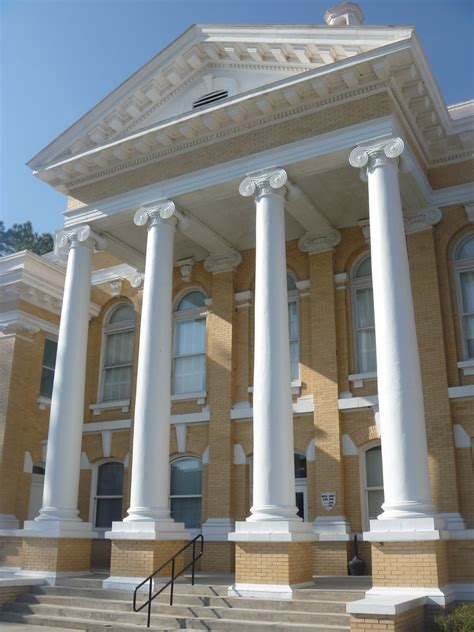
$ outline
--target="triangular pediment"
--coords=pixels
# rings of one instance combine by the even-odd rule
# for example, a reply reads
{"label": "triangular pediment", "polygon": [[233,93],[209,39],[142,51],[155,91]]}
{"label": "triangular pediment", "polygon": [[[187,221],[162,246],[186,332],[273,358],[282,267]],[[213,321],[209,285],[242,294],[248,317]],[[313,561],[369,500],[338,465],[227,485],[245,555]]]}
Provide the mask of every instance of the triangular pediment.
{"label": "triangular pediment", "polygon": [[[412,31],[410,27],[359,27],[299,26],[212,26],[194,25],[167,47],[62,134],[30,161],[29,166],[38,172],[50,165],[82,154],[108,143],[127,137],[165,120],[169,120],[193,109],[193,104],[203,96],[215,92],[226,93],[228,99],[287,78],[344,60],[409,37]],[[123,150],[120,145],[111,154],[111,159],[124,160]]]}

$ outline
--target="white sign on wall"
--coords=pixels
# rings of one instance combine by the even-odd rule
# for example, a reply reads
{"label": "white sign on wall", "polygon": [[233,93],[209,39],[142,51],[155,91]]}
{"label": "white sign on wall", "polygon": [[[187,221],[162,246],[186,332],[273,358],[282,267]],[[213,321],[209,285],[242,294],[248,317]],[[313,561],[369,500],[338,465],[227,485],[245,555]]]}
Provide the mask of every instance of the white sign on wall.
{"label": "white sign on wall", "polygon": [[325,510],[328,512],[332,510],[336,503],[336,492],[321,492],[321,503]]}

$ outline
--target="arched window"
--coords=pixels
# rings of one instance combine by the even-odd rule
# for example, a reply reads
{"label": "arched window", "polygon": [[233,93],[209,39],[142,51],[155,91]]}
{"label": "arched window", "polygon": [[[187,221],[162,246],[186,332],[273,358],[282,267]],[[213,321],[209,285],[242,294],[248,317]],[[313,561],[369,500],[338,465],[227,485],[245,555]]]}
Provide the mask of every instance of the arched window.
{"label": "arched window", "polygon": [[371,257],[368,255],[357,261],[353,269],[352,276],[353,329],[355,364],[357,373],[372,373],[376,371],[376,354],[375,331],[371,266]]}
{"label": "arched window", "polygon": [[135,311],[129,303],[119,303],[111,309],[107,316],[104,326],[104,332],[102,364],[101,397],[102,402],[129,399],[131,394],[133,343],[135,323]]}
{"label": "arched window", "polygon": [[474,359],[474,236],[472,234],[462,240],[455,250],[454,265],[456,280],[462,342],[464,360]]}
{"label": "arched window", "polygon": [[170,496],[171,506],[171,515],[176,522],[184,522],[186,528],[197,529],[201,527],[202,472],[202,464],[200,459],[192,457],[184,457],[172,461],[171,466]]}
{"label": "arched window", "polygon": [[206,388],[206,313],[205,296],[201,291],[193,290],[180,299],[175,312],[173,355],[172,388],[173,395],[197,394],[205,392]]}
{"label": "arched window", "polygon": [[369,520],[378,518],[376,517],[382,513],[382,505],[384,501],[383,474],[382,463],[381,446],[378,444],[368,448],[362,453],[363,462],[362,463],[363,506],[363,514],[365,518],[365,528],[369,529]]}
{"label": "arched window", "polygon": [[290,370],[291,380],[299,380],[299,321],[298,298],[298,291],[295,278],[291,274],[287,274],[288,304],[289,337],[290,345]]}
{"label": "arched window", "polygon": [[117,461],[109,461],[98,465],[96,472],[96,477],[94,495],[94,527],[98,530],[106,530],[111,528],[113,521],[122,521],[122,515],[123,487],[124,468],[123,464]]}

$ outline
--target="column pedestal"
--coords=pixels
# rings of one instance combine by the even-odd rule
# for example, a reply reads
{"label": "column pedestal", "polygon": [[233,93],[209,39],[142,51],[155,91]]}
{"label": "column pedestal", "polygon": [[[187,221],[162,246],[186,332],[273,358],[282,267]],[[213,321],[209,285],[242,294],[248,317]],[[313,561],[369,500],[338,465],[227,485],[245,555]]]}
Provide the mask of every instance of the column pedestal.
{"label": "column pedestal", "polygon": [[91,538],[91,534],[87,533],[84,537],[68,537],[64,538],[58,537],[22,537],[21,570],[18,574],[22,576],[42,577],[52,584],[57,577],[73,576],[90,573]]}

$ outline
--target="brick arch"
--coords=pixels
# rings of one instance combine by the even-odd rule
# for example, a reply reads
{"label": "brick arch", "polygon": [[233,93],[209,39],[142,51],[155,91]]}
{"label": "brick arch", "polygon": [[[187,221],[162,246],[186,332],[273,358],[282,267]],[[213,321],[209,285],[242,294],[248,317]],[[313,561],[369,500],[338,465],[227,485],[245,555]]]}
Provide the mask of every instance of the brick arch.
{"label": "brick arch", "polygon": [[353,442],[358,448],[362,448],[368,443],[375,440],[379,440],[375,423],[374,424],[366,426],[350,433],[349,435]]}

